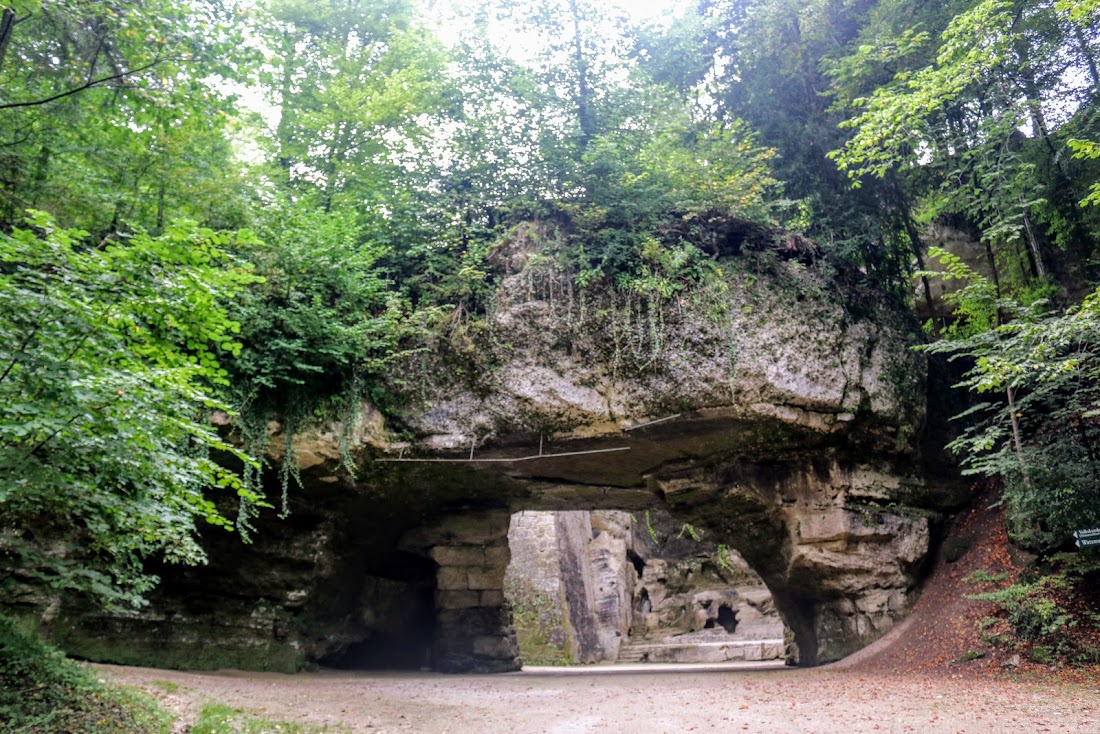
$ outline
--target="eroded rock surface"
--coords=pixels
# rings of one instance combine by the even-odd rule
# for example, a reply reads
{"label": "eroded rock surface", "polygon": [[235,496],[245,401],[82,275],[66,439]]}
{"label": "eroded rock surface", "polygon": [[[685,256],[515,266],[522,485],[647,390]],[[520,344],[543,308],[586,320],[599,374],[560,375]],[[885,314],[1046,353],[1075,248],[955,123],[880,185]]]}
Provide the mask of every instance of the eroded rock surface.
{"label": "eroded rock surface", "polygon": [[[740,553],[767,586],[805,665],[836,659],[875,639],[906,613],[913,601],[937,512],[950,505],[956,486],[926,477],[915,447],[925,419],[925,365],[910,348],[916,337],[909,321],[881,295],[838,277],[824,264],[785,262],[768,253],[718,263],[724,275],[704,288],[663,298],[580,291],[545,258],[501,252],[509,267],[490,311],[477,328],[457,329],[395,368],[405,403],[386,420],[368,405],[351,431],[354,477],[341,467],[340,426],[299,437],[305,488],[291,491],[291,520],[263,519],[251,547],[211,532],[209,568],[164,571],[164,583],[145,612],[123,616],[60,611],[47,626],[71,651],[96,659],[196,667],[293,668],[302,664],[384,659],[448,670],[502,670],[518,666],[510,605],[503,598],[508,517],[521,510],[660,510]],[[598,619],[612,620],[622,613],[622,598],[593,603]],[[612,533],[593,552],[597,569],[617,553]],[[203,633],[216,648],[207,658],[196,652]],[[613,647],[605,634],[593,630],[593,646]]]}

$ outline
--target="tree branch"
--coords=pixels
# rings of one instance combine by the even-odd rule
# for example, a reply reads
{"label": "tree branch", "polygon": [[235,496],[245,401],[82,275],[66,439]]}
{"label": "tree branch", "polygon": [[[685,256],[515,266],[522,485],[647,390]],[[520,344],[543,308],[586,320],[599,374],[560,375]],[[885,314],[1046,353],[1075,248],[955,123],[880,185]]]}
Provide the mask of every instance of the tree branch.
{"label": "tree branch", "polygon": [[[36,322],[35,325],[14,354],[8,366],[0,376],[0,384],[6,379],[19,360],[19,355],[22,354],[38,332],[41,324]],[[36,320],[45,310],[45,306],[43,306],[35,317]]]}
{"label": "tree branch", "polygon": [[109,82],[131,76],[149,69],[161,63],[164,59],[158,58],[148,64],[116,74],[98,78],[93,80],[89,79],[86,83],[74,88],[40,100],[0,104],[0,110],[6,109],[30,107],[43,105]]}
{"label": "tree branch", "polygon": [[17,18],[14,9],[5,7],[0,15],[0,68],[2,68],[7,49],[15,26],[29,18],[30,13],[22,18]]}

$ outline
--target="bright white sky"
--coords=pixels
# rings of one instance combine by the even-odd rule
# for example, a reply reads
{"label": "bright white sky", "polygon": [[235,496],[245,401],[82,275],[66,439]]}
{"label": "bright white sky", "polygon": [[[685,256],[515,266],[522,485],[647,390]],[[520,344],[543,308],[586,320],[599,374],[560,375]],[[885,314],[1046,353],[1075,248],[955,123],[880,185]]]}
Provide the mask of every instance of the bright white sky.
{"label": "bright white sky", "polygon": [[681,0],[604,0],[610,4],[618,7],[639,19],[647,19],[656,17],[677,8],[682,8],[687,4]]}
{"label": "bright white sky", "polygon": [[[480,0],[420,0],[428,18],[433,19],[429,24],[444,43],[454,44],[466,28],[467,23],[484,4]],[[675,17],[682,14],[693,5],[686,0],[590,0],[594,5],[617,8],[637,21],[658,20],[663,18],[666,25]],[[536,48],[538,44],[535,34],[531,33],[529,38],[521,31],[512,27],[501,36],[499,29],[494,40],[510,55],[519,60],[530,54],[524,49]],[[567,7],[563,2],[561,7]]]}

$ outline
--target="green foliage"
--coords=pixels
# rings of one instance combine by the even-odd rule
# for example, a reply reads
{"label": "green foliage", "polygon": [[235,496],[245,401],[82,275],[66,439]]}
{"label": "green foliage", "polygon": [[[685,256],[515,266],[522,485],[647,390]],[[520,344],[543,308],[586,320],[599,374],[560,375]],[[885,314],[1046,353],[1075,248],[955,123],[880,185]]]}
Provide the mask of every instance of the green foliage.
{"label": "green foliage", "polygon": [[1034,645],[1029,652],[1029,659],[1033,662],[1045,665],[1052,663],[1055,657],[1053,648],[1046,645]]}
{"label": "green foliage", "polygon": [[828,156],[860,186],[881,179],[900,201],[917,202],[908,208],[923,222],[948,222],[972,231],[989,248],[990,256],[1008,275],[1008,287],[1028,287],[1060,264],[1052,246],[1071,252],[1076,258],[1095,247],[1094,226],[1075,207],[1092,181],[1083,167],[1071,172],[1065,164],[1059,124],[1081,104],[1083,110],[1065,127],[1091,131],[1095,124],[1088,106],[1096,80],[1096,38],[1090,24],[1076,25],[1067,18],[1068,4],[990,0],[921,4],[900,0],[880,0],[875,5],[858,46],[832,66],[837,109],[850,116],[840,124],[853,134]]}
{"label": "green foliage", "polygon": [[683,523],[679,531],[676,536],[677,539],[680,539],[687,535],[693,540],[697,542],[701,540],[703,533],[702,529],[696,527],[690,523]]}
{"label": "green foliage", "polygon": [[1012,5],[1002,0],[985,0],[966,12],[954,18],[942,34],[940,48],[934,63],[915,72],[899,72],[893,84],[877,88],[869,97],[856,99],[852,103],[863,110],[860,114],[842,125],[858,130],[844,148],[829,154],[853,178],[865,175],[883,177],[894,168],[907,165],[924,153],[941,152],[936,149],[936,125],[948,107],[969,92],[972,87],[988,78],[1012,52],[1012,39],[1008,31],[1012,26]]}
{"label": "green foliage", "polygon": [[70,0],[28,5],[0,41],[0,230],[18,224],[26,207],[48,210],[66,226],[78,226],[101,235],[127,223],[138,223],[155,231],[178,217],[202,218],[209,226],[241,226],[245,194],[228,139],[232,106],[215,80],[242,74],[253,57],[240,41],[241,25],[234,23],[234,2],[163,0],[135,3]]}
{"label": "green foliage", "polygon": [[[1089,489],[1100,451],[1095,355],[1098,295],[1067,311],[1047,303],[1070,292],[1085,292],[1099,215],[1075,204],[1100,200],[1096,108],[1098,29],[1096,0],[956,0],[930,4],[912,0],[706,0],[668,24],[636,28],[618,12],[591,0],[502,0],[472,5],[451,48],[433,35],[411,0],[353,2],[153,0],[134,2],[9,2],[0,36],[0,365],[0,549],[6,594],[31,581],[132,601],[151,585],[140,560],[153,553],[190,564],[203,560],[190,526],[196,518],[227,526],[206,489],[240,494],[239,530],[262,504],[260,463],[272,417],[284,428],[283,490],[297,475],[292,436],[316,416],[339,417],[349,429],[363,397],[385,409],[402,397],[382,391],[391,361],[431,328],[460,343],[494,302],[493,245],[523,221],[551,233],[528,261],[546,258],[573,301],[573,287],[617,289],[636,367],[646,369],[661,349],[664,306],[693,282],[717,283],[726,225],[737,219],[793,227],[895,294],[908,295],[911,270],[924,270],[920,225],[949,221],[976,234],[997,271],[987,280],[947,253],[936,251],[946,278],[966,283],[947,299],[957,315],[930,350],[972,364],[962,384],[978,398],[956,443],[970,472],[1003,475],[1014,536],[1040,548],[1059,545],[1075,524],[1095,524],[1097,505]],[[244,458],[210,431],[206,413],[240,408],[237,425],[249,446],[240,480],[209,460],[208,451]],[[270,122],[236,111],[227,90],[247,88],[277,109]],[[19,225],[27,206],[48,211],[66,230],[39,216],[30,230]],[[248,223],[263,239],[210,231]],[[864,183],[855,191],[837,167]],[[1076,278],[1066,290],[1050,275]],[[169,224],[181,215],[201,224]]]}
{"label": "green foliage", "polygon": [[965,264],[960,257],[938,247],[931,247],[928,252],[944,269],[940,271],[918,271],[915,275],[949,281],[962,281],[962,288],[944,295],[944,300],[952,309],[954,318],[944,334],[945,338],[956,339],[986,333],[993,329],[997,322],[999,309],[1009,305],[1000,301],[994,284]]}
{"label": "green foliage", "polygon": [[1007,613],[1008,620],[1019,638],[1030,641],[1039,641],[1051,638],[1067,626],[1072,626],[1076,623],[1057,602],[1048,595],[1048,590],[1066,587],[1067,583],[1063,575],[1041,576],[1037,581],[1031,582],[1020,581],[1004,589],[975,595],[974,599],[995,602]]}
{"label": "green foliage", "polygon": [[326,407],[326,401],[343,396],[355,380],[376,374],[406,333],[408,309],[378,270],[377,262],[388,248],[363,238],[352,212],[326,212],[309,206],[288,203],[266,211],[261,241],[243,242],[238,254],[252,263],[263,280],[241,295],[236,307],[241,320],[240,337],[243,346],[231,365],[234,389],[243,393],[243,400],[265,414],[273,412],[290,416]]}
{"label": "green foliage", "polygon": [[644,522],[647,533],[652,543],[660,545],[659,537],[656,529],[652,523],[651,511],[647,510],[644,513]]}
{"label": "green foliage", "polygon": [[171,719],[147,697],[99,683],[92,672],[66,659],[59,651],[44,644],[35,637],[24,632],[9,618],[0,617],[0,729],[11,734],[49,734],[57,731],[72,734],[167,734],[171,729]]}
{"label": "green foliage", "polygon": [[[346,434],[352,430],[361,400],[366,399],[385,410],[394,398],[380,391],[377,377],[406,341],[419,331],[420,320],[411,318],[409,306],[381,275],[378,262],[388,249],[363,237],[354,212],[323,210],[310,205],[285,202],[264,212],[263,240],[241,242],[236,254],[253,264],[262,279],[241,294],[236,303],[241,349],[229,365],[231,392],[242,416],[238,424],[253,463],[262,465],[268,445],[268,419],[281,419],[285,443],[280,473],[282,516],[287,514],[290,480],[301,485],[292,438],[309,423],[326,417],[341,420]],[[244,484],[251,493],[262,494],[262,473],[246,466]],[[251,530],[249,505],[242,504],[243,531]],[[344,464],[349,470],[354,468],[345,450]]]}
{"label": "green foliage", "polygon": [[27,582],[44,583],[55,589],[86,591],[109,601],[136,603],[155,580],[143,570],[142,560],[154,553],[171,562],[195,564],[205,560],[194,534],[195,519],[232,529],[207,496],[208,488],[234,493],[247,503],[261,502],[234,475],[208,458],[211,450],[241,455],[220,438],[206,419],[212,410],[227,409],[215,399],[216,389],[229,383],[220,360],[237,353],[239,324],[226,313],[227,303],[257,276],[222,250],[251,240],[249,233],[219,233],[182,222],[155,238],[143,232],[97,244],[82,231],[58,229],[47,215],[34,212],[27,228],[0,235],[0,460],[0,550],[3,597],[13,599]]}
{"label": "green foliage", "polygon": [[346,730],[338,728],[276,721],[247,713],[219,703],[207,703],[202,708],[195,724],[188,730],[189,734],[338,734]]}
{"label": "green foliage", "polygon": [[704,250],[713,249],[714,232],[724,223],[734,219],[766,220],[770,212],[769,197],[779,189],[768,168],[772,152],[759,146],[741,122],[727,127],[700,128],[675,117],[654,129],[598,136],[590,142],[583,160],[587,195],[582,201],[565,207],[576,230],[570,240],[586,281],[609,280],[621,290],[668,299],[688,283],[698,281],[714,271]]}
{"label": "green foliage", "polygon": [[732,553],[732,549],[728,545],[719,543],[717,546],[714,559],[720,569],[727,572],[731,572],[734,570],[730,558]]}
{"label": "green foliage", "polygon": [[[1073,152],[1074,157],[1081,159],[1085,159],[1094,160],[1100,158],[1100,144],[1090,141],[1075,139],[1071,139],[1067,141],[1067,145]],[[1088,195],[1080,202],[1082,206],[1091,206],[1100,205],[1100,182],[1092,184]]]}
{"label": "green foliage", "polygon": [[963,279],[967,284],[951,298],[958,321],[946,330],[941,340],[921,348],[926,351],[965,359],[972,365],[958,385],[974,393],[977,401],[957,418],[965,421],[961,434],[949,446],[963,458],[964,473],[1005,478],[1006,519],[1014,539],[1032,548],[1053,548],[1063,544],[1076,527],[1088,527],[1100,514],[1100,506],[1091,485],[1100,467],[1096,460],[1100,439],[1098,376],[1100,349],[1100,292],[1091,294],[1078,306],[1059,313],[1040,300],[1027,307],[1011,298],[998,298],[992,284],[946,253],[934,252],[946,267],[946,277]]}
{"label": "green foliage", "polygon": [[272,67],[265,67],[259,76],[271,101],[283,110],[274,134],[280,178],[291,190],[309,198],[326,212],[365,210],[374,216],[387,207],[391,218],[400,199],[392,190],[407,183],[407,158],[422,154],[418,146],[427,133],[424,122],[446,105],[448,92],[441,45],[413,20],[414,8],[410,1],[311,4],[298,0],[270,0],[253,19],[253,29],[275,53]]}

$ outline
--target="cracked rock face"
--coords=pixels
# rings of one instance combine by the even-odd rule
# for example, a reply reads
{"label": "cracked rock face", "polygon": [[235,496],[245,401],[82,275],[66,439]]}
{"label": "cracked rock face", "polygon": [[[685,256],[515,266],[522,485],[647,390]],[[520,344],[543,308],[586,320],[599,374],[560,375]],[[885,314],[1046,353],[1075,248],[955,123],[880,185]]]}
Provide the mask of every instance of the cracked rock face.
{"label": "cracked rock face", "polygon": [[[659,510],[706,533],[707,541],[735,548],[769,588],[775,607],[794,636],[800,663],[815,665],[853,652],[888,630],[911,607],[938,512],[951,505],[956,486],[927,477],[915,448],[925,419],[925,364],[909,347],[916,339],[909,321],[877,294],[840,284],[825,266],[785,262],[765,253],[717,263],[723,274],[706,286],[661,299],[577,289],[544,258],[501,254],[511,266],[483,323],[453,332],[394,368],[405,402],[387,420],[368,406],[350,432],[356,476],[342,469],[338,425],[297,439],[305,488],[292,492],[290,526],[271,517],[261,521],[252,546],[211,535],[209,569],[164,570],[165,583],[148,609],[127,619],[59,616],[71,651],[95,659],[157,664],[159,655],[184,668],[205,665],[188,657],[197,630],[218,628],[218,665],[287,669],[312,662],[348,664],[378,657],[391,646],[411,665],[458,671],[498,671],[518,666],[511,608],[503,596],[509,517],[521,510]],[[141,655],[117,655],[141,641]]]}
{"label": "cracked rock face", "polygon": [[898,313],[876,312],[869,301],[863,314],[848,304],[823,269],[778,260],[751,269],[742,261],[729,262],[723,276],[704,288],[667,299],[627,294],[575,293],[567,275],[554,271],[523,271],[504,278],[484,327],[464,348],[475,366],[456,379],[446,368],[454,363],[445,349],[406,372],[423,374],[418,395],[400,415],[423,448],[437,451],[490,447],[526,431],[568,438],[614,436],[639,425],[677,413],[707,411],[749,422],[776,422],[821,433],[853,433],[853,427],[874,423],[878,441],[906,443],[923,423],[923,359],[908,348],[914,338],[909,325]]}

